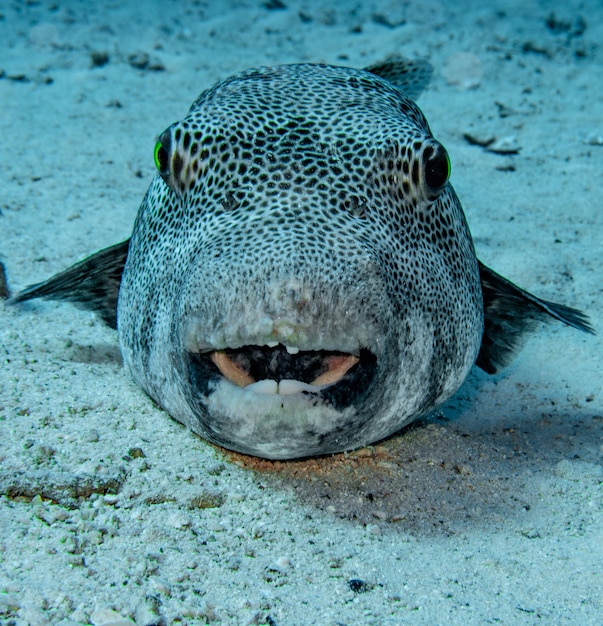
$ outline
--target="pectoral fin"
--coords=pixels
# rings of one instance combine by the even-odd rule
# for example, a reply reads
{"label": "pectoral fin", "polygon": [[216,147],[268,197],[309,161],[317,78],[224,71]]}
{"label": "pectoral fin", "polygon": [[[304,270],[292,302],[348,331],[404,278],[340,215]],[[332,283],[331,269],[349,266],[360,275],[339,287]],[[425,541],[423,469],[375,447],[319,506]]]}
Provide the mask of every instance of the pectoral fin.
{"label": "pectoral fin", "polygon": [[84,309],[97,313],[112,328],[117,328],[117,301],[120,283],[127,256],[129,244],[129,239],[123,242],[101,250],[43,282],[29,286],[7,301],[12,304],[38,298],[69,301]]}
{"label": "pectoral fin", "polygon": [[490,374],[495,373],[510,363],[515,355],[523,345],[528,335],[539,322],[549,322],[555,319],[584,332],[595,334],[587,316],[579,310],[540,299],[515,285],[479,262],[479,267],[484,305],[484,330],[481,346],[476,362],[477,366]]}

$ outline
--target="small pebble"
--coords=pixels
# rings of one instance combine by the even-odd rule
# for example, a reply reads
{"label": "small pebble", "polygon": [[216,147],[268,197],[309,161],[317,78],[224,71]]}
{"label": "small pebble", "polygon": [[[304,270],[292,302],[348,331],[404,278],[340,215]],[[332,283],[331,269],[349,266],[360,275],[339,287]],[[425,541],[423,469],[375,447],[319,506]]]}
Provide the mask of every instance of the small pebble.
{"label": "small pebble", "polygon": [[468,131],[463,133],[463,136],[468,143],[472,145],[477,145],[481,147],[486,147],[494,143],[496,139],[495,136],[490,133],[484,131],[480,132]]}
{"label": "small pebble", "polygon": [[85,434],[84,439],[86,442],[90,443],[94,443],[99,442],[100,438],[99,432],[95,429],[91,429]]}
{"label": "small pebble", "polygon": [[15,597],[2,593],[0,596],[0,616],[4,616],[17,612],[20,608],[20,603]]}
{"label": "small pebble", "polygon": [[275,562],[276,567],[281,571],[286,571],[292,569],[293,565],[291,561],[288,557],[284,556],[280,556]]}
{"label": "small pebble", "polygon": [[105,65],[109,62],[109,54],[105,51],[92,51],[90,54],[91,62],[93,67],[101,67]]}
{"label": "small pebble", "polygon": [[79,554],[81,551],[79,544],[75,536],[69,534],[64,536],[61,542],[64,546],[65,552],[72,554]]}
{"label": "small pebble", "polygon": [[156,592],[161,594],[167,597],[171,597],[171,587],[168,583],[163,580],[159,579],[153,579],[151,582],[152,589]]}
{"label": "small pebble", "polygon": [[133,447],[128,450],[128,456],[133,459],[140,458],[145,458],[146,456],[142,448],[138,447]]}
{"label": "small pebble", "polygon": [[170,516],[168,520],[168,524],[174,528],[179,529],[183,529],[187,528],[191,526],[191,519],[183,513],[177,512]]}
{"label": "small pebble", "polygon": [[139,69],[146,69],[149,64],[149,55],[144,52],[138,52],[128,56],[128,61],[132,67]]}
{"label": "small pebble", "polygon": [[76,624],[86,624],[90,623],[89,617],[84,611],[80,609],[75,609],[68,618]]}
{"label": "small pebble", "polygon": [[265,530],[263,525],[260,524],[253,527],[251,533],[252,538],[256,539],[261,538],[264,534]]}
{"label": "small pebble", "polygon": [[536,529],[532,528],[523,528],[519,530],[520,534],[529,539],[536,539],[541,537],[541,536],[540,532]]}
{"label": "small pebble", "polygon": [[131,66],[137,69],[151,71],[161,71],[165,69],[162,63],[158,59],[151,57],[147,52],[136,52],[128,56],[128,61]]}
{"label": "small pebble", "polygon": [[517,154],[520,150],[520,146],[519,146],[515,136],[509,136],[498,139],[485,148],[490,152],[501,154]]}
{"label": "small pebble", "polygon": [[405,2],[390,2],[385,6],[385,10],[375,12],[372,17],[373,21],[376,23],[393,29],[403,25],[406,23],[406,11],[407,7]]}
{"label": "small pebble", "polygon": [[370,585],[361,579],[353,578],[347,581],[347,584],[351,591],[355,593],[364,593],[370,590]]}
{"label": "small pebble", "polygon": [[475,54],[460,52],[452,54],[448,59],[444,69],[444,75],[448,84],[454,85],[463,90],[473,89],[479,86],[483,73],[481,61]]}
{"label": "small pebble", "polygon": [[516,167],[514,162],[508,157],[504,160],[495,165],[495,169],[498,171],[507,172],[512,172],[516,171]]}
{"label": "small pebble", "polygon": [[135,612],[135,617],[137,626],[155,626],[161,623],[161,618],[153,608],[145,603],[138,606]]}
{"label": "small pebble", "polygon": [[225,501],[225,496],[219,492],[203,492],[193,497],[190,501],[189,508],[194,509],[207,509],[220,507]]}
{"label": "small pebble", "polygon": [[603,145],[603,135],[597,132],[591,132],[584,138],[584,143],[588,145]]}
{"label": "small pebble", "polygon": [[99,609],[94,611],[90,617],[91,623],[95,626],[135,626],[134,622],[128,618],[124,617],[115,611],[110,609]]}
{"label": "small pebble", "polygon": [[87,540],[90,545],[101,545],[103,542],[103,536],[101,532],[97,531],[90,531],[87,535]]}

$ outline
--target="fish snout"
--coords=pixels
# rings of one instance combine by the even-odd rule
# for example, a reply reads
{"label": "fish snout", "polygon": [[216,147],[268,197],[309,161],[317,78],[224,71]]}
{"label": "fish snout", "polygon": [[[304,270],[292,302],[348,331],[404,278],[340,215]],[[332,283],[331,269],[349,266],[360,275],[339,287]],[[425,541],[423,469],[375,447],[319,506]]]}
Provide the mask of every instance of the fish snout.
{"label": "fish snout", "polygon": [[196,264],[196,277],[182,294],[178,334],[181,342],[182,366],[186,372],[185,378],[191,382],[192,402],[211,405],[209,398],[216,389],[220,393],[246,392],[249,403],[255,398],[277,396],[298,405],[302,396],[315,405],[325,403],[340,410],[357,405],[370,395],[386,346],[395,343],[387,341],[386,332],[395,326],[389,319],[388,310],[393,316],[393,307],[387,306],[379,286],[386,287],[375,266],[368,258],[342,266],[337,277],[298,258],[268,269],[243,263],[236,266],[203,256]]}
{"label": "fish snout", "polygon": [[271,347],[280,344],[296,350],[328,350],[358,354],[362,348],[373,349],[376,341],[392,325],[395,308],[387,293],[387,282],[378,263],[366,251],[344,257],[341,253],[324,251],[321,260],[302,254],[291,254],[286,257],[273,255],[269,262],[260,262],[252,253],[224,258],[214,250],[207,250],[197,257],[180,292],[180,316],[187,349],[195,347],[200,351],[238,348],[245,345],[265,345]]}

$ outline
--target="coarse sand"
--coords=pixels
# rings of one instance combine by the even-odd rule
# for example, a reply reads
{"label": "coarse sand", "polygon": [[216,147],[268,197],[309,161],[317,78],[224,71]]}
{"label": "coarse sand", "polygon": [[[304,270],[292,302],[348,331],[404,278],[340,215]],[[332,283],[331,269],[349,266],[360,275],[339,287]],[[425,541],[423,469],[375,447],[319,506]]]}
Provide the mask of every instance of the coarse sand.
{"label": "coarse sand", "polygon": [[237,625],[552,624],[603,625],[603,287],[603,47],[603,6],[599,0],[458,2],[369,0],[331,3],[298,0],[177,2],[6,1],[0,7],[0,123],[1,135],[0,254],[11,292],[43,279],[92,252],[128,237],[139,205],[154,171],[152,153],[157,134],[184,114],[201,91],[238,70],[277,63],[318,62],[364,67],[394,54],[428,58],[436,69],[432,84],[419,100],[433,131],[452,157],[452,181],[464,207],[482,261],[539,296],[586,310],[600,335],[592,337],[557,324],[541,328],[509,368],[493,378],[475,369],[459,392],[438,412],[385,442],[352,453],[298,462],[269,462],[225,452],[194,436],[155,405],[123,370],[116,334],[94,316],[66,304],[39,301],[0,309],[0,623],[7,625],[233,624]]}

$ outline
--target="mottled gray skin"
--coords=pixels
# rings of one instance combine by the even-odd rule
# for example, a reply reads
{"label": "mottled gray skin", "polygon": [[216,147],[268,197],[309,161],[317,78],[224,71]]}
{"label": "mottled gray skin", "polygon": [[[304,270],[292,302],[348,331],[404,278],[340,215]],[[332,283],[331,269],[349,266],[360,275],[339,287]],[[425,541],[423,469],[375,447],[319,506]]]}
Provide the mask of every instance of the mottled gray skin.
{"label": "mottled gray skin", "polygon": [[[296,65],[250,71],[223,82],[199,97],[184,120],[170,127],[161,138],[170,153],[164,179],[157,175],[143,202],[134,229],[119,296],[119,336],[125,362],[139,384],[173,416],[207,439],[245,453],[281,459],[349,450],[383,438],[438,405],[458,389],[476,358],[483,330],[483,307],[477,260],[461,207],[449,183],[432,190],[426,182],[424,150],[438,148],[422,113],[410,99],[383,78],[358,70],[309,65]],[[353,353],[368,349],[377,359],[372,385],[350,406],[336,407],[319,394],[269,395],[249,392],[222,378],[201,390],[192,385],[188,353],[276,342],[305,351],[326,350]]]}
{"label": "mottled gray skin", "polygon": [[160,137],[155,154],[158,170],[138,213],[131,240],[99,252],[45,282],[25,289],[12,302],[41,297],[70,300],[99,313],[112,327],[117,325],[124,362],[138,383],[175,418],[206,439],[236,451],[274,459],[288,459],[350,450],[382,439],[447,400],[462,383],[473,363],[492,374],[507,363],[535,321],[556,319],[587,332],[593,331],[580,311],[535,298],[478,262],[460,203],[448,181],[449,164],[445,149],[435,140],[421,111],[412,100],[427,83],[432,68],[424,62],[395,61],[363,70],[306,64],[257,69],[236,75],[200,95],[184,120],[171,126]]}

